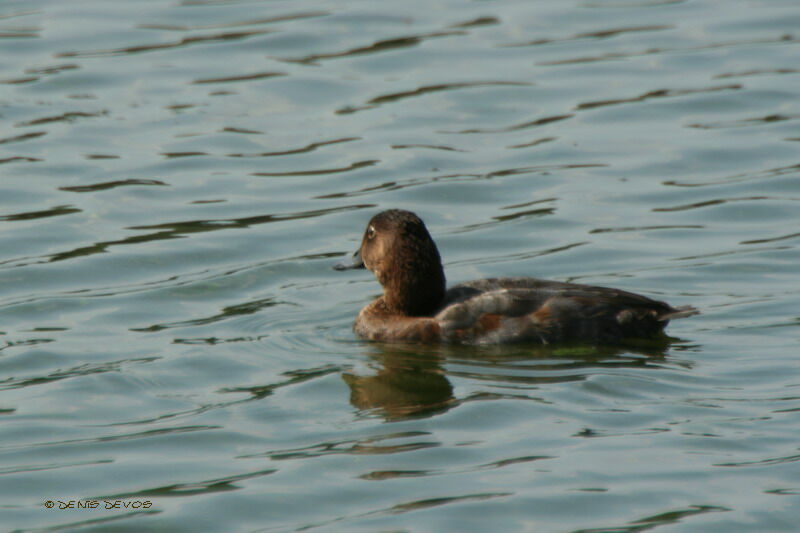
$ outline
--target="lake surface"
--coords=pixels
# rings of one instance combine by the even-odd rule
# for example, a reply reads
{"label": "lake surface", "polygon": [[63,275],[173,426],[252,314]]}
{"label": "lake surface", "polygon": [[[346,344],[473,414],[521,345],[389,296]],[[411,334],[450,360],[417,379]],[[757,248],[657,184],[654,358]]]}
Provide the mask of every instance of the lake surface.
{"label": "lake surface", "polygon": [[[643,531],[796,531],[800,516],[800,5],[794,0],[654,0],[337,2],[262,0],[7,0],[0,5],[0,118],[0,522],[7,531],[414,531],[638,532]],[[437,240],[451,284],[479,277],[525,275],[618,287],[703,311],[701,315],[671,323],[665,346],[437,347],[373,344],[356,339],[350,327],[357,311],[381,290],[369,271],[334,272],[330,266],[355,250],[370,216],[392,206],[417,211]]]}

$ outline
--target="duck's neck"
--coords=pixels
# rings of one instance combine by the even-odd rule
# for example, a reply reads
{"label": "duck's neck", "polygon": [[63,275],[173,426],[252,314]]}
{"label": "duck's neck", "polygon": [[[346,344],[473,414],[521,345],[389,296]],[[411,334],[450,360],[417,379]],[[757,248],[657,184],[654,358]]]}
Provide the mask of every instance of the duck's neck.
{"label": "duck's neck", "polygon": [[390,279],[379,279],[384,288],[383,300],[387,308],[392,312],[408,316],[431,316],[437,312],[443,303],[446,289],[446,282],[443,269],[438,255],[426,264],[405,265],[407,268],[391,269],[394,274]]}

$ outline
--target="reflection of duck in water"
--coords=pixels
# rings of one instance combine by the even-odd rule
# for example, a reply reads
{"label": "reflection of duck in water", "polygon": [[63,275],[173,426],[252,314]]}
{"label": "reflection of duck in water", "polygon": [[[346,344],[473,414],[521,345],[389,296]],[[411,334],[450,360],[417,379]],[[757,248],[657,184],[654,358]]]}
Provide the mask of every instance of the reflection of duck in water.
{"label": "reflection of duck in water", "polygon": [[[670,344],[666,337],[662,342],[648,343],[644,346],[597,346],[560,344],[556,346],[473,346],[423,345],[407,346],[384,344],[367,345],[368,365],[373,372],[343,373],[342,378],[350,389],[350,402],[355,408],[368,414],[381,416],[388,421],[437,416],[466,402],[513,398],[538,399],[530,392],[543,386],[582,381],[593,375],[594,369],[621,368],[658,369]],[[470,382],[466,388],[477,391],[456,399],[451,379]],[[691,368],[691,364],[671,356],[670,363]],[[480,382],[489,384],[488,390],[481,387]]]}
{"label": "reflection of duck in water", "polygon": [[351,390],[350,401],[353,406],[362,410],[375,410],[390,420],[429,416],[446,411],[455,404],[452,385],[444,375],[438,356],[396,352],[398,353],[377,353],[373,355],[380,366],[376,374],[367,376],[348,373],[341,375]]}
{"label": "reflection of duck in water", "polygon": [[478,280],[461,284],[446,290],[444,273],[437,248],[421,219],[409,211],[393,209],[376,214],[370,221],[351,266],[336,265],[338,269],[366,267],[374,273],[384,289],[383,295],[361,310],[353,328],[359,336],[372,340],[391,341],[447,342],[485,344],[516,342],[550,343],[567,341],[590,342],[618,342],[628,338],[659,338],[670,319],[689,316],[698,312],[690,306],[674,308],[663,302],[617,289],[527,278],[498,278]]}

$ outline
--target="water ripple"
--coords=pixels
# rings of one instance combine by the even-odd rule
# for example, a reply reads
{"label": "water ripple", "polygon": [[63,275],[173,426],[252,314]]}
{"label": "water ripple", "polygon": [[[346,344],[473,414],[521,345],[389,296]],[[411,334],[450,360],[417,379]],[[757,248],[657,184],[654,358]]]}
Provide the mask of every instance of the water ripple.
{"label": "water ripple", "polygon": [[49,116],[22,122],[15,124],[15,127],[24,127],[33,126],[58,122],[66,122],[70,123],[82,118],[94,118],[108,115],[108,110],[103,110],[96,112],[67,112],[54,116]]}
{"label": "water ripple", "polygon": [[321,169],[295,171],[273,172],[260,172],[250,173],[254,176],[276,177],[287,176],[309,176],[333,174],[347,172],[361,168],[373,166],[381,162],[378,160],[363,160],[361,161],[356,161],[345,167],[341,167]]}
{"label": "water ripple", "polygon": [[[187,235],[236,228],[244,228],[259,224],[311,218],[342,211],[357,210],[367,208],[373,208],[375,204],[357,204],[353,205],[281,214],[270,214],[244,217],[232,219],[215,219],[183,221],[153,225],[133,226],[127,228],[132,230],[155,229],[160,231],[115,240],[98,242],[63,252],[58,252],[44,257],[50,262],[56,262],[106,252],[109,247],[180,238]],[[56,214],[69,214],[61,211],[53,213],[49,211],[42,213],[27,213],[22,216],[52,216]],[[23,266],[22,263],[14,266]]]}
{"label": "water ripple", "polygon": [[324,60],[344,58],[388,51],[405,48],[414,47],[420,44],[424,41],[436,38],[447,37],[459,35],[466,35],[466,33],[461,31],[444,31],[424,34],[405,36],[379,40],[368,45],[348,49],[344,51],[331,53],[311,54],[297,58],[275,58],[281,61],[310,65],[315,65]]}
{"label": "water ripple", "polygon": [[734,85],[714,86],[705,88],[691,89],[660,89],[647,92],[635,97],[579,103],[575,109],[590,109],[605,106],[640,102],[655,98],[665,98],[678,97],[688,95],[714,92],[730,90],[738,90],[744,87],[739,84],[733,84]]}
{"label": "water ripple", "polygon": [[0,221],[24,221],[72,214],[82,212],[82,210],[69,205],[62,205],[39,211],[26,212],[6,215],[0,215]]}
{"label": "water ripple", "polygon": [[662,182],[665,185],[683,187],[702,187],[733,184],[755,180],[761,180],[788,175],[800,174],[800,164],[793,164],[795,165],[784,166],[762,170],[740,173],[718,179],[693,182],[670,180]]}
{"label": "water ripple", "polygon": [[533,120],[515,124],[500,128],[474,128],[457,131],[441,131],[441,133],[470,134],[481,133],[504,133],[517,131],[546,125],[552,123],[574,118],[574,114],[563,114],[561,115],[547,116]]}
{"label": "water ripple", "polygon": [[713,123],[696,123],[688,124],[687,127],[699,129],[716,129],[737,128],[755,126],[772,123],[796,120],[800,117],[800,115],[793,115],[771,114],[762,117],[758,117]]}
{"label": "water ripple", "polygon": [[619,227],[615,228],[598,228],[590,230],[589,233],[603,233],[626,232],[633,232],[670,229],[703,229],[706,227],[702,225],[690,225],[666,225],[644,226]]}
{"label": "water ripple", "polygon": [[130,328],[131,331],[144,332],[153,332],[176,328],[182,328],[212,324],[242,315],[246,315],[255,313],[269,307],[280,305],[294,305],[289,302],[276,300],[272,297],[267,297],[261,299],[224,307],[220,312],[214,315],[207,317],[150,325],[152,326]]}
{"label": "water ripple", "polygon": [[271,33],[274,30],[249,30],[251,31],[228,32],[186,37],[176,41],[161,43],[135,45],[119,48],[79,51],[71,51],[56,53],[54,57],[63,58],[75,57],[84,58],[118,56],[130,55],[156,51],[162,51],[168,49],[185,47],[200,44],[211,44],[219,42],[226,42],[245,39],[255,36]]}
{"label": "water ripple", "polygon": [[419,431],[406,431],[377,435],[355,440],[349,440],[329,441],[302,447],[280,450],[275,450],[253,455],[239,456],[243,458],[268,457],[273,460],[289,460],[314,458],[334,454],[377,455],[400,453],[441,446],[439,442],[428,440],[417,440],[411,442],[396,444],[375,444],[398,439],[415,439],[429,436],[429,432]]}
{"label": "water ripple", "polygon": [[684,211],[720,205],[733,202],[743,202],[769,200],[788,201],[800,201],[800,198],[784,197],[758,196],[750,196],[746,197],[725,198],[708,200],[670,207],[653,208],[652,211],[657,212],[661,212]]}
{"label": "water ripple", "polygon": [[96,364],[85,363],[65,370],[58,370],[42,376],[16,377],[7,378],[0,381],[0,390],[15,389],[50,383],[67,379],[101,373],[114,372],[120,372],[124,366],[131,364],[151,363],[159,359],[158,357],[140,357],[135,358],[113,361]]}
{"label": "water ripple", "polygon": [[36,132],[32,132],[15,136],[3,138],[0,138],[0,144],[14,143],[19,142],[35,139],[43,136],[48,133],[45,131],[40,131]]}
{"label": "water ripple", "polygon": [[149,23],[141,24],[137,25],[138,28],[174,31],[190,31],[231,28],[236,27],[260,25],[322,17],[330,15],[330,11],[310,11],[304,12],[253,19],[248,19],[232,22],[201,25],[176,25]]}
{"label": "water ripple", "polygon": [[[228,157],[270,157],[292,155],[312,152],[321,147],[331,145],[361,140],[361,137],[345,137],[326,141],[314,142],[300,148],[279,151],[252,153],[234,153],[228,154]],[[253,134],[257,132],[249,132]]]}
{"label": "water ripple", "polygon": [[131,499],[153,497],[182,497],[231,491],[241,489],[238,482],[261,477],[275,473],[278,469],[264,469],[256,471],[196,482],[175,483],[131,492],[127,492],[108,495],[96,496],[89,498],[95,500],[110,500]]}
{"label": "water ripple", "polygon": [[635,520],[624,526],[603,528],[583,529],[574,531],[573,533],[637,533],[658,527],[678,524],[684,521],[684,519],[713,512],[730,512],[734,509],[720,506],[704,505],[692,505],[687,508],[671,510],[655,515]]}
{"label": "water ripple", "polygon": [[219,77],[195,79],[191,82],[194,84],[212,84],[227,83],[247,81],[260,80],[270,78],[280,77],[288,75],[286,72],[258,72],[256,73]]}
{"label": "water ripple", "polygon": [[59,187],[59,190],[82,193],[87,192],[94,192],[112,189],[119,187],[140,185],[145,186],[168,186],[168,184],[162,181],[149,179],[138,179],[132,178],[130,179],[120,180],[77,186],[69,186]]}
{"label": "water ripple", "polygon": [[616,28],[612,29],[578,33],[571,36],[559,38],[548,38],[536,39],[518,43],[512,43],[499,45],[505,47],[519,47],[536,46],[573,41],[600,39],[606,39],[629,33],[650,32],[666,30],[675,28],[674,26],[666,25],[644,25],[639,26]]}
{"label": "water ripple", "polygon": [[800,70],[788,68],[781,68],[777,69],[756,69],[740,72],[723,73],[714,76],[715,79],[733,78],[740,77],[748,77],[779,74],[793,74],[800,73]]}
{"label": "water ripple", "polygon": [[652,48],[636,52],[622,52],[606,53],[601,55],[589,56],[557,60],[538,62],[537,66],[557,66],[620,60],[651,55],[669,54],[704,51],[708,50],[732,48],[741,46],[783,44],[796,44],[800,41],[792,35],[785,34],[778,37],[761,39],[735,41],[715,43],[686,47]]}
{"label": "water ripple", "polygon": [[396,102],[411,98],[439,92],[473,88],[496,86],[532,86],[532,83],[524,82],[502,81],[475,81],[477,82],[446,83],[422,86],[412,90],[397,92],[383,95],[372,98],[367,101],[365,105],[357,107],[349,106],[341,108],[336,111],[337,114],[350,114],[366,110],[373,109],[385,104]]}

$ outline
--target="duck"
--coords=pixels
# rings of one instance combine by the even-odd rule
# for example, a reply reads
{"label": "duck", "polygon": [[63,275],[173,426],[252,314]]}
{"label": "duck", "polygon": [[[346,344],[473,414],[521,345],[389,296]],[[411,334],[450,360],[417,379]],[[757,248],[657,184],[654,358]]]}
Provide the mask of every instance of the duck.
{"label": "duck", "polygon": [[358,250],[353,254],[351,262],[334,265],[335,270],[369,269],[383,288],[383,293],[359,312],[353,326],[356,336],[373,341],[430,343],[487,344],[528,343],[542,345],[561,343],[621,343],[629,339],[665,339],[664,329],[670,320],[691,316],[699,312],[692,306],[673,307],[662,301],[619,289],[526,277],[505,277],[481,279],[458,284],[448,289],[439,251],[424,222],[413,212],[400,209],[389,209],[374,215],[367,224]]}

